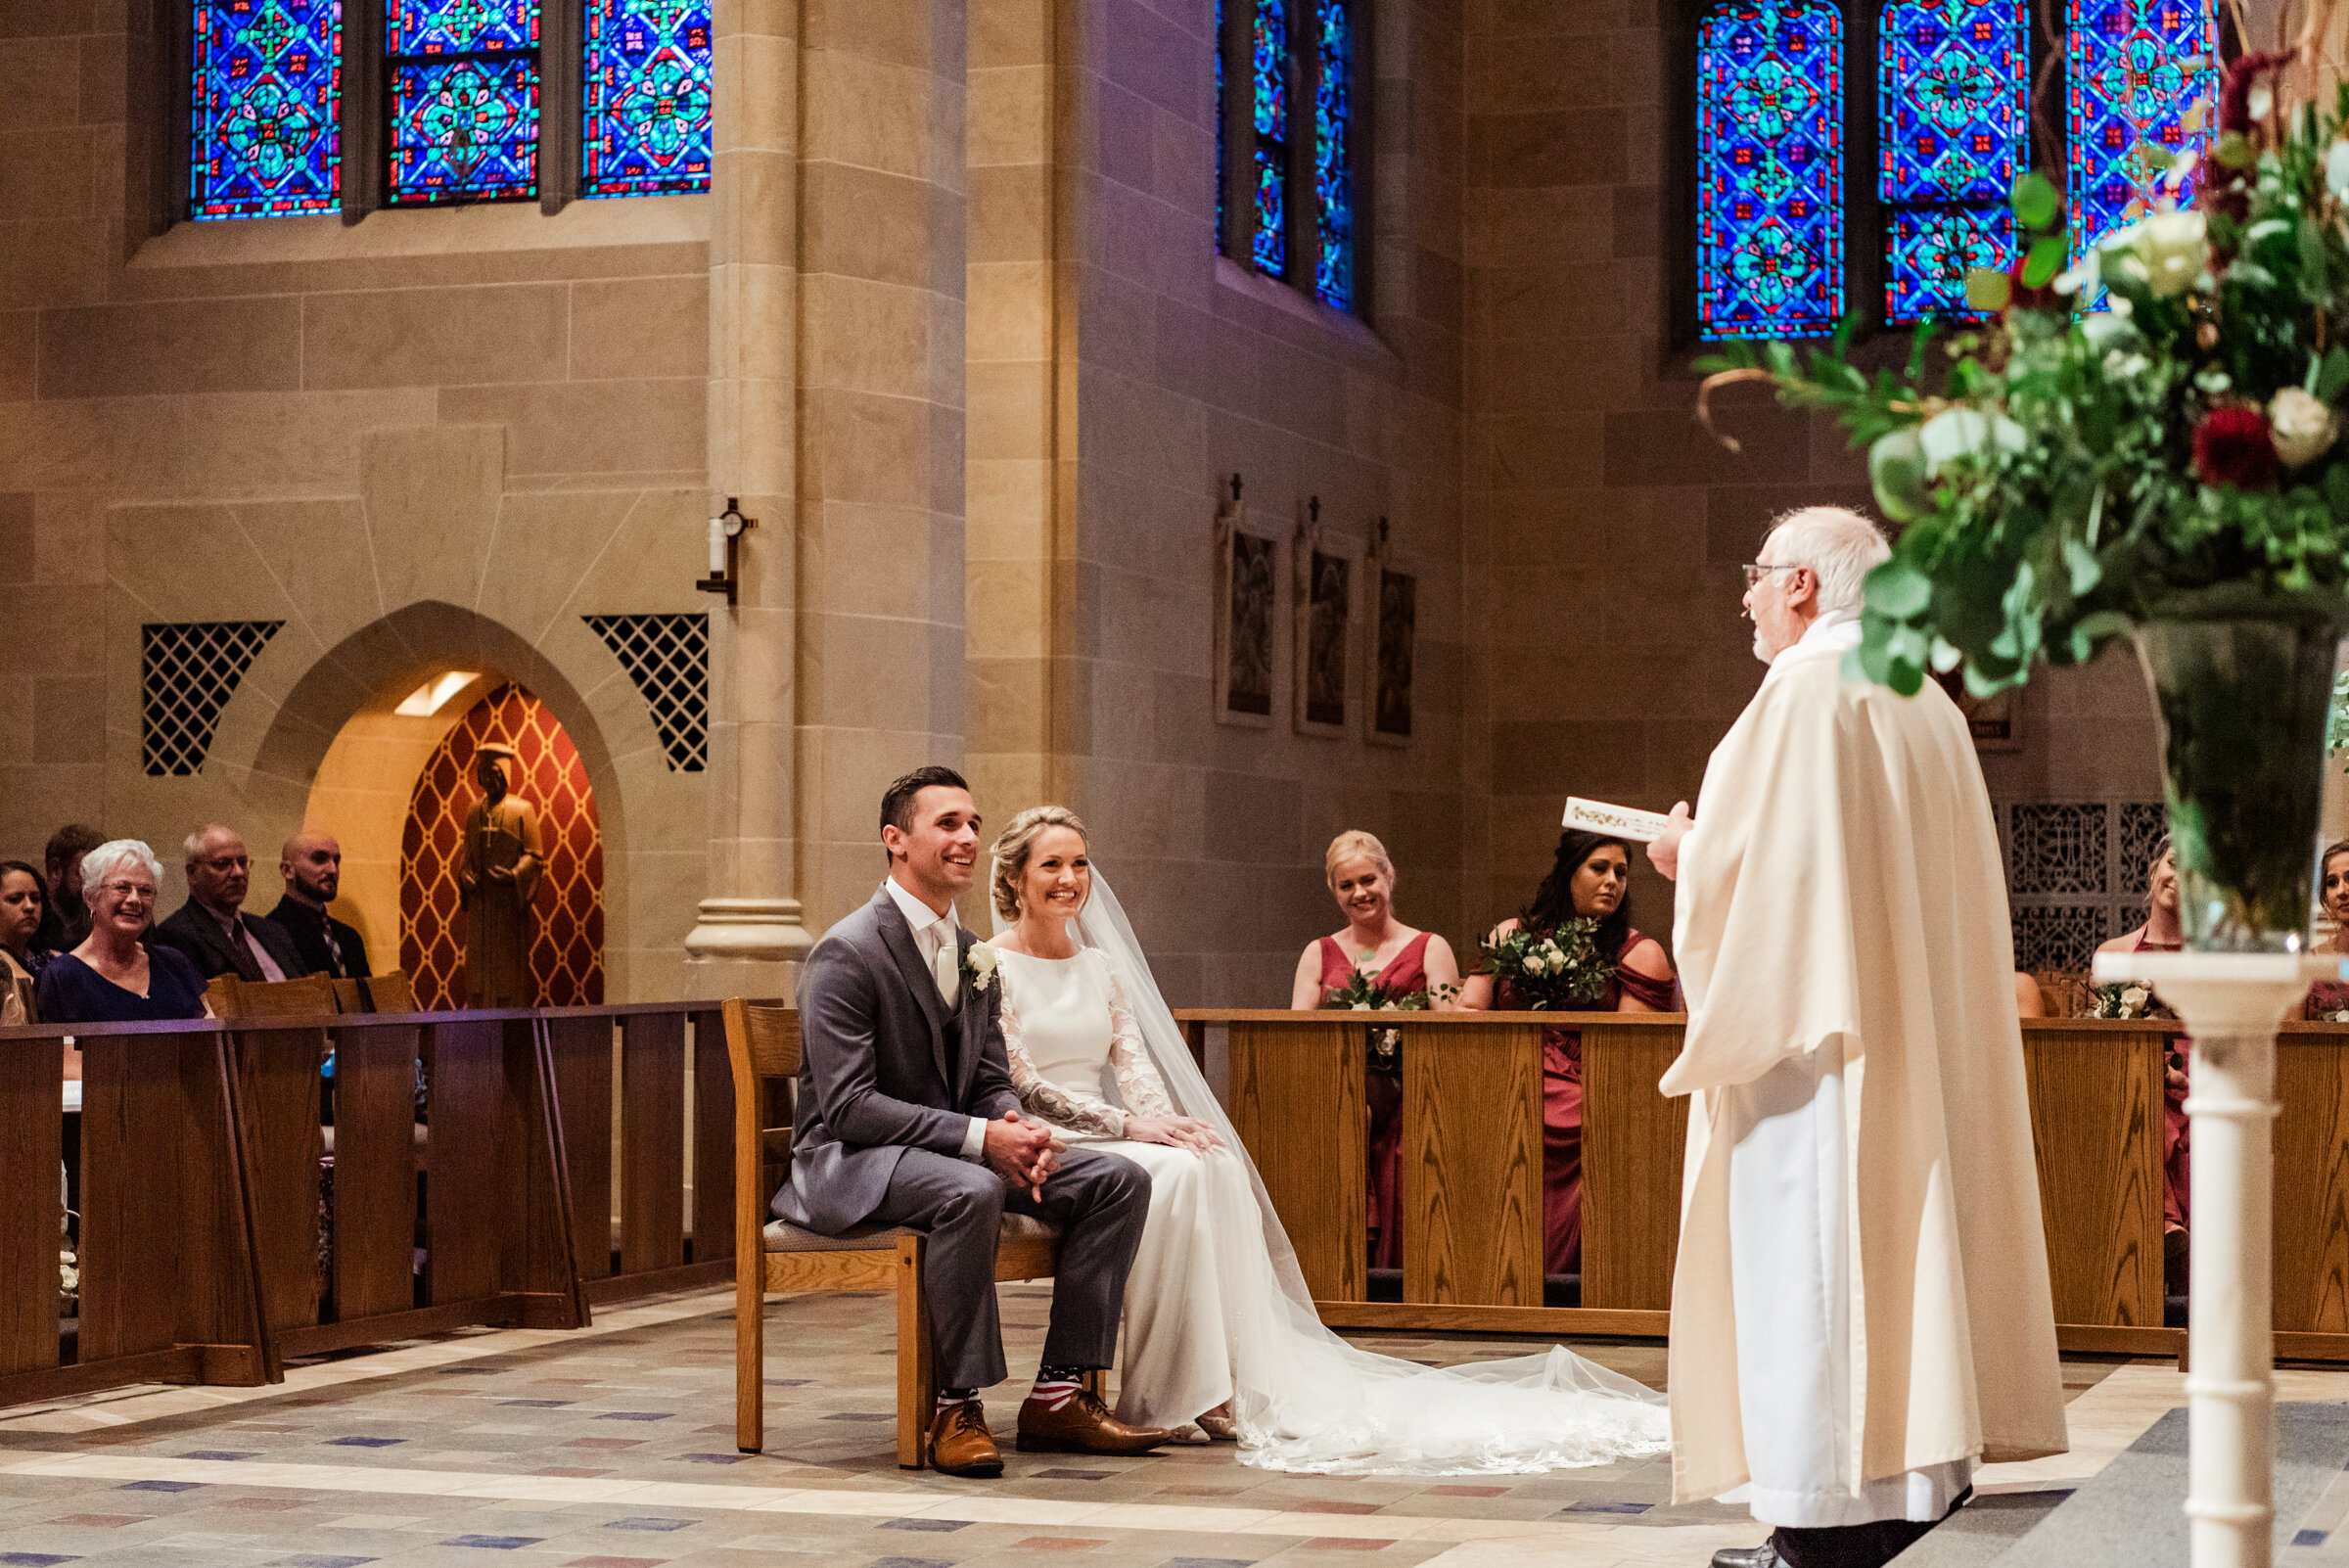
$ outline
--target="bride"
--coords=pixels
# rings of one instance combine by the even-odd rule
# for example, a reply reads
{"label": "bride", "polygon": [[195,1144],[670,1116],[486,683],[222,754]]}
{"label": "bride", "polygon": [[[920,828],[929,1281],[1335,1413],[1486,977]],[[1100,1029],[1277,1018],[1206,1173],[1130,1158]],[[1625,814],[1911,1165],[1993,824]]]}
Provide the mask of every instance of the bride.
{"label": "bride", "polygon": [[1115,897],[1091,869],[1082,823],[1065,807],[1044,806],[1018,814],[992,848],[1002,1030],[1014,1084],[1027,1113],[1054,1126],[1063,1137],[1133,1159],[1153,1177],[1148,1222],[1127,1284],[1119,1419],[1239,1441],[1244,1463],[1301,1472],[1454,1474],[1527,1472],[1657,1454],[1669,1448],[1663,1396],[1565,1350],[1446,1370],[1355,1349],[1320,1324],[1285,1235],[1257,1176],[1163,1001]]}

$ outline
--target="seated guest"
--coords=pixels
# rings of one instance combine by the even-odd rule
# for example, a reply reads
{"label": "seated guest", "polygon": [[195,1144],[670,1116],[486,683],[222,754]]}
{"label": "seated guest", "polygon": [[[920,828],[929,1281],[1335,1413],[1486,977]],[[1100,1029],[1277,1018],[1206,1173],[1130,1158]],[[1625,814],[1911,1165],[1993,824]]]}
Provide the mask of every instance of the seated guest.
{"label": "seated guest", "polygon": [[44,855],[47,898],[43,923],[32,944],[35,951],[69,951],[89,933],[90,919],[82,892],[82,860],[87,852],[106,840],[103,832],[82,824],[69,824],[54,833],[45,847]]}
{"label": "seated guest", "polygon": [[2030,974],[2017,971],[2014,976],[2014,988],[2018,1018],[2042,1018],[2048,1015],[2044,994],[2036,979]]}
{"label": "seated guest", "polygon": [[[1523,914],[1495,927],[1488,942],[1523,927],[1549,932],[1572,918],[1595,919],[1597,953],[1615,965],[1613,977],[1588,1011],[1673,1011],[1678,1005],[1676,974],[1660,944],[1632,927],[1629,900],[1630,858],[1627,841],[1571,829],[1561,835],[1552,867]],[[1544,1158],[1544,1274],[1573,1273],[1579,1263],[1581,1224],[1581,1039],[1579,1031],[1552,1026],[1543,1029]],[[1505,981],[1497,986],[1481,963],[1465,983],[1458,1005],[1463,1010],[1513,1010],[1518,1001]]]}
{"label": "seated guest", "polygon": [[[2183,1276],[2190,1222],[2190,1171],[2189,1123],[2184,1108],[2189,1085],[2190,1041],[2182,1037],[2172,1040],[2165,1075],[2164,1187],[2166,1271],[2173,1280]],[[2155,847],[2148,865],[2147,919],[2136,929],[2101,944],[2097,952],[2178,952],[2183,946],[2180,886],[2170,838],[2165,834]],[[2169,1008],[2156,1004],[2152,1016],[2175,1017]]]}
{"label": "seated guest", "polygon": [[0,861],[0,1027],[40,1023],[35,996],[36,977],[50,955],[32,945],[35,936],[43,922],[47,903],[45,884],[40,871],[23,861]]}
{"label": "seated guest", "polygon": [[72,951],[55,956],[43,969],[36,990],[39,1014],[49,1024],[197,1018],[209,1016],[204,979],[184,955],[168,946],[145,943],[162,868],[147,845],[137,840],[116,840],[92,849],[84,862],[85,896],[92,921],[90,933]]}
{"label": "seated guest", "polygon": [[[1292,1008],[1300,1011],[1343,1004],[1332,999],[1361,976],[1393,999],[1428,992],[1433,1006],[1448,1007],[1459,982],[1457,960],[1445,938],[1400,923],[1392,908],[1396,873],[1382,843],[1370,833],[1351,830],[1335,837],[1325,854],[1325,877],[1348,926],[1308,945],[1300,957],[1293,984]],[[1371,1116],[1368,1185],[1369,1267],[1400,1268],[1400,1108],[1402,1095],[1399,1046],[1389,1031],[1372,1031],[1368,1055],[1367,1098]]]}
{"label": "seated guest", "polygon": [[362,979],[372,974],[362,937],[354,928],[331,916],[325,907],[337,898],[342,852],[338,841],[329,835],[306,832],[287,841],[281,852],[280,872],[284,882],[284,896],[264,919],[284,929],[297,951],[299,974],[326,974],[338,979]]}
{"label": "seated guest", "polygon": [[[2333,843],[2325,850],[2321,863],[2321,904],[2335,927],[2330,937],[2314,951],[2349,957],[2349,839]],[[2305,1002],[2303,1017],[2311,1021],[2349,1021],[2349,987],[2336,980],[2315,982]]]}
{"label": "seated guest", "polygon": [[232,828],[210,823],[188,837],[184,845],[190,900],[155,929],[153,943],[177,948],[206,979],[232,974],[249,983],[278,982],[307,973],[285,927],[243,913],[240,907],[248,893],[251,862],[243,840]]}

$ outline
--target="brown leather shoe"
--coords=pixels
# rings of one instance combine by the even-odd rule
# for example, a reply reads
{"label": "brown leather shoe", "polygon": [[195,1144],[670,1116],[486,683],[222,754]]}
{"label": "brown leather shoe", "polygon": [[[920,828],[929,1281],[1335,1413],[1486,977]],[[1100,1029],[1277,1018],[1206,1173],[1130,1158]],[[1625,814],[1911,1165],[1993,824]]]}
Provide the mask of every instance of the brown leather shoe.
{"label": "brown leather shoe", "polygon": [[990,1478],[1000,1476],[1004,1463],[986,1422],[981,1401],[974,1398],[936,1411],[930,1433],[931,1465],[939,1472],[961,1477]]}
{"label": "brown leather shoe", "polygon": [[1076,1453],[1120,1455],[1139,1455],[1170,1441],[1172,1433],[1164,1429],[1131,1427],[1117,1420],[1095,1394],[1082,1390],[1056,1409],[1048,1409],[1033,1398],[1023,1404],[1018,1422],[1017,1448],[1024,1453]]}

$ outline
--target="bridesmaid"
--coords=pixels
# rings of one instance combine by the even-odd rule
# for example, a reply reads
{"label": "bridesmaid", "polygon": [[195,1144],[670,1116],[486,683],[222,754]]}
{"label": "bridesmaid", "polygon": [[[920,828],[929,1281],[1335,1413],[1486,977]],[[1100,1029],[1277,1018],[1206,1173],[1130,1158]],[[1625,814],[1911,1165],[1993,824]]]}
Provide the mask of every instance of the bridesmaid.
{"label": "bridesmaid", "polygon": [[[2321,903],[2336,928],[2326,943],[2313,950],[2326,954],[2349,957],[2349,839],[2328,845],[2321,860]],[[2349,986],[2337,981],[2319,981],[2312,987],[2304,1007],[2304,1018],[2311,1021],[2327,1021],[2349,1010]]]}
{"label": "bridesmaid", "polygon": [[[1334,838],[1324,857],[1327,884],[1348,924],[1344,930],[1309,945],[1301,955],[1293,980],[1292,1010],[1322,1008],[1360,972],[1396,998],[1431,992],[1433,1007],[1446,1008],[1460,979],[1455,954],[1442,936],[1402,925],[1393,912],[1394,867],[1380,840],[1365,831],[1350,830]],[[1400,1059],[1389,1036],[1372,1032],[1366,1091],[1371,1114],[1368,1187],[1369,1268],[1400,1268]]]}
{"label": "bridesmaid", "polygon": [[[2190,1227],[2190,1152],[2189,1120],[2183,1106],[2189,1090],[2189,1041],[2181,1036],[2172,1040],[2165,1067],[2164,1156],[2165,1274],[2173,1287],[2184,1282]],[[2148,865],[2147,918],[2141,926],[2099,945],[2097,952],[2177,952],[2183,945],[2180,888],[2171,842],[2166,833],[2155,845]],[[2151,1016],[2169,1018],[2176,1014],[2156,999]]]}
{"label": "bridesmaid", "polygon": [[[1587,1011],[1664,1012],[1678,1009],[1677,977],[1660,944],[1632,927],[1629,900],[1630,858],[1627,841],[1570,829],[1560,837],[1552,868],[1523,914],[1496,926],[1488,941],[1527,925],[1545,930],[1577,917],[1597,919],[1596,948],[1616,965],[1614,977]],[[1582,1039],[1579,1031],[1551,1025],[1543,1030],[1544,1150],[1543,1200],[1545,1274],[1569,1274],[1578,1268],[1581,1234]],[[1517,1003],[1506,981],[1497,987],[1480,964],[1464,985],[1458,1003],[1461,1010],[1515,1010]]]}

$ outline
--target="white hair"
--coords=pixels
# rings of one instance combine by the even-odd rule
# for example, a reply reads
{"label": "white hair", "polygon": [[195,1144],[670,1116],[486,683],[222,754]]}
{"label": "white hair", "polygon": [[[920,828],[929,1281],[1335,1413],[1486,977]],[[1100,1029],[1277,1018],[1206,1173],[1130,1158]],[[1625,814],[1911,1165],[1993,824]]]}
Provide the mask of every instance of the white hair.
{"label": "white hair", "polygon": [[87,853],[82,861],[82,872],[85,889],[94,889],[102,885],[108,875],[126,861],[144,869],[160,891],[162,879],[162,866],[146,842],[133,839],[117,839],[100,845]]}
{"label": "white hair", "polygon": [[190,865],[197,864],[202,857],[207,841],[216,833],[241,840],[241,836],[223,823],[207,823],[191,832],[182,843],[186,861]]}
{"label": "white hair", "polygon": [[1864,601],[1864,582],[1868,572],[1891,557],[1891,550],[1880,530],[1865,517],[1843,507],[1815,506],[1796,509],[1774,520],[1765,534],[1764,551],[1777,556],[1777,564],[1809,567],[1819,578],[1819,604],[1821,614],[1859,609]]}

